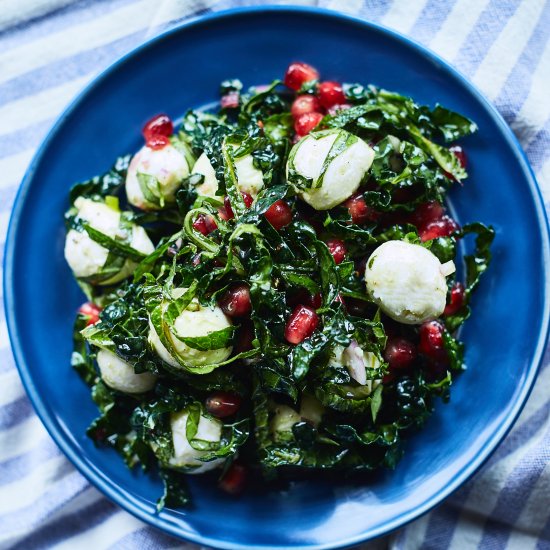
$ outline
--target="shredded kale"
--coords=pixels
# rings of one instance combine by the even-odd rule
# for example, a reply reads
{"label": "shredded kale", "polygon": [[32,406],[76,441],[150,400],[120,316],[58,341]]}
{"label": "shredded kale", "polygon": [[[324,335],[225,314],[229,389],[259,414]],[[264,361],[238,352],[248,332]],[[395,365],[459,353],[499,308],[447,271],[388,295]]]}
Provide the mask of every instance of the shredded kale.
{"label": "shredded kale", "polygon": [[[76,185],[70,190],[67,228],[81,232],[106,251],[106,261],[97,273],[77,279],[89,298],[102,308],[98,323],[87,326],[88,316],[79,314],[74,325],[72,365],[90,389],[100,414],[86,432],[98,444],[117,449],[129,467],[156,468],[165,488],[156,508],[189,506],[191,500],[184,474],[210,462],[227,468],[235,459],[260,469],[266,482],[280,475],[298,476],[302,469],[360,472],[383,467],[394,468],[402,456],[402,441],[429,418],[438,399],[449,401],[451,381],[465,368],[464,349],[456,331],[471,314],[470,300],[490,262],[494,229],[477,222],[427,241],[418,212],[428,205],[443,203],[448,190],[468,174],[448,145],[477,131],[475,122],[438,104],[433,108],[417,104],[410,98],[372,86],[344,84],[347,106],[323,117],[315,138],[337,135],[317,178],[301,176],[294,167],[294,120],[290,110],[292,99],[277,80],[265,87],[245,90],[238,79],[222,81],[219,93],[238,95],[238,106],[213,112],[188,111],[170,142],[182,154],[190,169],[168,201],[158,178],[137,172],[138,185],[152,211],[136,212],[120,200],[131,156],[121,157],[107,173]],[[397,323],[383,314],[365,288],[364,268],[372,252],[386,241],[399,240],[427,247],[442,264],[457,260],[458,243],[474,234],[473,252],[465,255],[464,296],[459,308],[441,316],[443,349],[436,361],[421,352],[407,369],[391,370],[384,354],[390,337],[402,336],[419,347],[419,327]],[[345,205],[317,211],[303,203],[298,194],[320,187],[333,160],[361,139],[373,149],[374,160],[357,193],[369,215],[358,223]],[[251,311],[223,328],[180,334],[178,321],[184,312],[212,311],[233,287],[244,284],[249,288]],[[110,351],[136,373],[154,377],[151,387],[139,393],[125,393],[112,388],[94,363],[98,350]],[[117,236],[108,235],[80,217],[74,203],[80,196],[104,203],[121,213]],[[319,319],[317,328],[295,346],[284,335],[297,304],[309,304]],[[218,392],[237,396],[241,405],[235,414],[217,419],[207,407],[208,398]],[[184,435],[195,459],[183,463],[177,455],[172,424],[183,417]],[[148,256],[136,249],[132,239],[133,224],[143,227],[156,246]],[[277,229],[265,216],[281,200],[291,211],[291,222]],[[347,249],[345,260],[337,263],[327,243],[337,238]],[[360,383],[351,365],[361,354],[365,380]],[[246,188],[254,195],[252,205],[242,193],[242,169],[246,163]],[[213,169],[208,175],[194,165],[203,154]],[[219,432],[219,438],[207,438],[202,427],[210,422]],[[304,84],[299,94],[316,94],[316,81]],[[214,181],[215,186],[207,195],[201,195],[201,186]],[[448,278],[449,294],[457,281],[454,276]]]}

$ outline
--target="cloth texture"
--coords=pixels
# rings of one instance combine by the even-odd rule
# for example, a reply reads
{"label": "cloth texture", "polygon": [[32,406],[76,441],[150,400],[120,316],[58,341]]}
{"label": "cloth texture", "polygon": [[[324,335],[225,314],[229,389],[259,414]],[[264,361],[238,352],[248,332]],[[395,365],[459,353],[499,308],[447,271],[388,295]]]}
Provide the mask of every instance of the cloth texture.
{"label": "cloth texture", "polygon": [[[51,125],[75,94],[112,62],[148,38],[192,16],[235,6],[257,5],[261,2],[197,0],[48,0],[2,0],[0,14],[0,249],[2,256],[11,207],[24,172],[35,151]],[[550,0],[306,0],[294,3],[331,8],[386,25],[426,45],[455,65],[492,100],[518,137],[534,169],[548,206],[550,195]],[[0,548],[121,549],[198,548],[165,535],[144,524],[107,500],[74,469],[53,443],[34,412],[24,392],[11,354],[3,307],[0,311]],[[535,389],[514,428],[486,465],[472,479],[437,508],[391,536],[366,544],[363,548],[482,550],[550,550],[550,356],[547,352]]]}

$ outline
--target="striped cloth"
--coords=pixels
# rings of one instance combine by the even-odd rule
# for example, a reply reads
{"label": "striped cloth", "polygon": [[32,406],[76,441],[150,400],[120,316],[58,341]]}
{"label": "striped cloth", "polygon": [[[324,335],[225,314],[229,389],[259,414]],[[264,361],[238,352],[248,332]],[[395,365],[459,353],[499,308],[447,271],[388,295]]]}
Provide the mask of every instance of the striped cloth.
{"label": "striped cloth", "polygon": [[[25,168],[55,118],[78,91],[110,63],[147,38],[192,15],[257,2],[192,0],[72,0],[2,0],[0,14],[0,251],[4,243],[10,209]],[[387,25],[427,45],[459,68],[494,102],[518,136],[536,172],[547,201],[550,194],[550,0],[319,0],[303,0],[300,4],[316,4],[354,14]],[[10,350],[3,309],[0,313],[0,548],[104,549],[197,548],[174,540],[146,526],[102,497],[62,456],[35,415],[21,385]],[[547,355],[537,386],[515,428],[476,477],[435,510],[390,537],[368,544],[364,548],[424,549],[550,549],[550,401],[546,390],[550,385],[550,359]]]}

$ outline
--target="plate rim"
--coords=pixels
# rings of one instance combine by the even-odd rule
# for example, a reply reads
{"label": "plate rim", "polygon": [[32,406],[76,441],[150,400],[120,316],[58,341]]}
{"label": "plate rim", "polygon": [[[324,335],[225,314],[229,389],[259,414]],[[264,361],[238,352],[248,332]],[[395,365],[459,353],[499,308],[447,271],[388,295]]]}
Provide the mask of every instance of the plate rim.
{"label": "plate rim", "polygon": [[471,478],[490,457],[514,425],[532,390],[542,362],[550,329],[550,228],[542,194],[531,166],[517,138],[496,108],[474,84],[450,63],[419,42],[381,24],[330,9],[304,6],[261,5],[227,9],[192,17],[156,35],[128,51],[93,78],[74,98],[57,118],[33,156],[19,186],[13,203],[4,247],[3,278],[4,307],[9,338],[14,359],[25,390],[38,417],[58,447],[82,475],[105,496],[138,519],[172,536],[199,544],[230,550],[250,550],[254,548],[274,550],[288,547],[222,541],[190,530],[182,531],[181,526],[148,512],[133,502],[123,499],[121,489],[114,481],[100,478],[101,470],[81,458],[58,428],[32,379],[26,364],[22,345],[16,329],[14,294],[12,287],[15,256],[15,241],[21,219],[20,215],[37,167],[42,160],[46,149],[68,117],[93,90],[132,58],[175,34],[184,33],[187,28],[208,25],[210,21],[250,15],[263,15],[273,12],[310,15],[328,19],[335,19],[386,35],[438,65],[441,70],[459,80],[469,92],[486,110],[511,148],[527,182],[535,207],[537,227],[541,233],[544,283],[543,312],[538,337],[522,388],[508,416],[491,436],[486,445],[466,464],[462,464],[458,474],[420,506],[402,513],[380,526],[334,543],[310,544],[299,543],[290,547],[294,550],[326,550],[359,544],[387,534],[406,525],[430,511]]}

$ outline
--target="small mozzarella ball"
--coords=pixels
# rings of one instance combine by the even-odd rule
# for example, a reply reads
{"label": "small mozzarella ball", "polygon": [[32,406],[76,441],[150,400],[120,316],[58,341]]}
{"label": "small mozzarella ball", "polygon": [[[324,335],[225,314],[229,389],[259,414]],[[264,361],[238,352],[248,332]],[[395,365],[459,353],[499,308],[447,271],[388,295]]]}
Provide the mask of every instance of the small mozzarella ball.
{"label": "small mozzarella ball", "polygon": [[189,175],[189,166],[184,154],[172,145],[167,145],[161,149],[155,150],[145,146],[132,158],[128,170],[125,184],[128,201],[132,205],[144,210],[158,210],[162,206],[149,201],[145,197],[138,178],[139,173],[152,176],[158,181],[160,193],[167,203],[173,203],[175,199],[175,194],[181,185],[181,181]]}
{"label": "small mozzarella ball", "polygon": [[[239,190],[244,193],[248,193],[254,198],[258,195],[264,184],[262,171],[254,166],[252,155],[249,154],[242,157],[236,158],[234,162]],[[220,196],[216,194],[218,187],[215,170],[212,166],[210,161],[204,152],[196,162],[192,170],[192,173],[200,174],[204,176],[204,181],[195,188],[199,195],[220,199]]]}
{"label": "small mozzarella ball", "polygon": [[110,387],[121,392],[130,394],[147,392],[154,387],[157,378],[155,374],[150,372],[146,372],[137,374],[131,364],[123,360],[110,351],[101,349],[97,355],[97,361],[102,380]]}
{"label": "small mozzarella ball", "polygon": [[[175,319],[173,327],[169,337],[172,344],[181,360],[194,366],[216,364],[224,361],[231,355],[232,347],[203,351],[197,350],[188,346],[176,337],[201,337],[232,326],[232,322],[219,307],[204,307],[194,298],[189,307],[185,310]],[[175,368],[181,368],[180,364],[170,353],[162,343],[152,324],[150,323],[149,341],[161,359]],[[173,295],[176,300],[186,291],[180,288],[173,291]]]}
{"label": "small mozzarella ball", "polygon": [[366,265],[365,278],[367,289],[373,299],[389,317],[399,322],[407,324],[420,324],[428,320],[436,318],[442,314],[446,304],[447,287],[444,273],[448,273],[434,254],[422,246],[394,240],[380,245],[369,258]]}
{"label": "small mozzarella ball", "polygon": [[[301,198],[316,210],[327,210],[340,204],[351,196],[359,187],[371,165],[374,158],[374,152],[362,139],[358,139],[346,148],[330,162],[324,174],[321,187],[304,190],[297,188],[298,193]],[[348,133],[342,130],[338,130],[331,132],[313,132],[301,139],[294,147],[287,165],[287,176],[289,183],[293,185],[293,178],[290,172],[291,167],[299,175],[313,180],[313,188],[322,174],[323,167],[333,145],[338,137]]]}
{"label": "small mozzarella ball", "polygon": [[[179,468],[189,468],[188,474],[197,474],[206,472],[216,468],[224,462],[224,458],[219,458],[211,461],[205,462],[198,460],[211,451],[202,451],[194,449],[189,442],[186,435],[187,421],[189,414],[188,410],[184,410],[177,413],[172,413],[170,421],[171,426],[174,451],[174,455],[170,460],[170,465]],[[210,442],[219,442],[221,438],[223,423],[217,419],[200,415],[197,432],[194,438]]]}
{"label": "small mozzarella ball", "polygon": [[[64,252],[66,260],[77,278],[86,278],[91,277],[99,273],[103,267],[110,252],[91,238],[85,230],[81,231],[72,229],[67,233]],[[80,197],[74,203],[80,218],[84,220],[93,228],[112,238],[116,237],[120,230],[120,211],[104,203]],[[154,246],[142,226],[132,225],[132,232],[130,246],[142,253],[149,254],[154,251]],[[119,271],[109,279],[99,282],[104,285],[114,283],[124,279],[135,269],[136,263],[127,259]]]}

